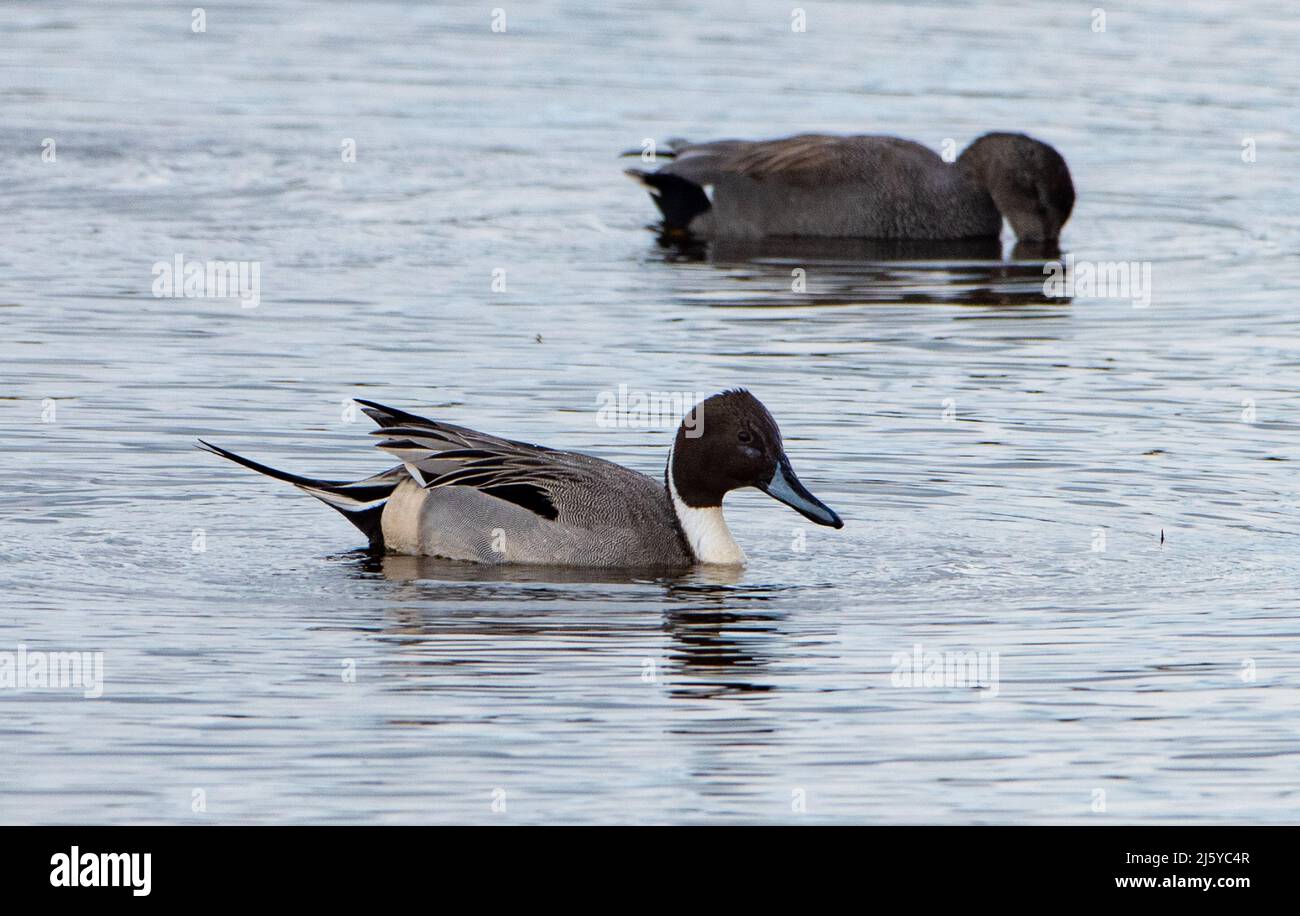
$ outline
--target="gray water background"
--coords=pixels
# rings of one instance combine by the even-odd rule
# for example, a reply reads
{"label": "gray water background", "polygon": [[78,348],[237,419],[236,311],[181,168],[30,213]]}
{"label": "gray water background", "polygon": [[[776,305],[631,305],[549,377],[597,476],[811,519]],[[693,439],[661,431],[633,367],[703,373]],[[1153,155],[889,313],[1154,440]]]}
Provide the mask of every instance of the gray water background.
{"label": "gray water background", "polygon": [[[1109,4],[1103,32],[1085,3],[935,3],[803,3],[808,30],[792,32],[791,4],[561,2],[506,5],[506,31],[492,32],[492,5],[314,2],[207,4],[206,32],[191,31],[191,3],[11,3],[0,9],[0,651],[103,651],[103,697],[71,689],[0,689],[0,820],[7,822],[580,822],[1294,822],[1298,819],[1297,303],[1300,299],[1298,14],[1291,2]],[[343,404],[354,395],[661,473],[671,430],[600,427],[597,398],[617,388],[702,393],[744,384],[773,410],[803,481],[847,520],[842,532],[815,527],[753,490],[730,496],[727,515],[751,562],[742,574],[696,573],[673,579],[492,573],[411,559],[368,560],[348,523],[315,501],[193,449],[197,435],[290,470],[349,479],[386,466]],[[1045,298],[1040,261],[970,260],[681,256],[655,244],[652,206],[614,154],[650,139],[877,131],[958,148],[988,129],[1026,130],[1066,155],[1080,196],[1061,246],[1079,260],[1149,263],[1150,307],[1118,297]],[[261,302],[153,297],[151,266],[179,255],[259,263]],[[897,653],[997,652],[998,688],[896,686]]]}

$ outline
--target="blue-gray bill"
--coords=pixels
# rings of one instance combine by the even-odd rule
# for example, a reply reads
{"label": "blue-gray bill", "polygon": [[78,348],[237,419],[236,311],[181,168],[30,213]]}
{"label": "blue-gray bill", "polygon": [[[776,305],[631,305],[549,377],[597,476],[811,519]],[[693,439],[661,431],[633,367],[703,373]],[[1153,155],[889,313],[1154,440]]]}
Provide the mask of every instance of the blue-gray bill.
{"label": "blue-gray bill", "polygon": [[783,454],[772,478],[767,484],[759,484],[758,488],[775,499],[791,507],[810,520],[818,524],[838,529],[843,527],[843,522],[837,514],[814,496],[803,486],[794,473],[787,458]]}

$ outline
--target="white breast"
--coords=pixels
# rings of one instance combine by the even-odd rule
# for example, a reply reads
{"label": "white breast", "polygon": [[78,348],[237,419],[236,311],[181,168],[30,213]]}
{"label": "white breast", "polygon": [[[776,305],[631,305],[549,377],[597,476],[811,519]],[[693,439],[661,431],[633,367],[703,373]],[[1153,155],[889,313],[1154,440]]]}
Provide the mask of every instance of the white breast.
{"label": "white breast", "polygon": [[675,484],[670,453],[667,477],[674,510],[684,533],[697,560],[702,564],[739,566],[745,564],[746,558],[743,550],[732,536],[720,506],[716,507],[698,508],[687,506],[678,494]]}

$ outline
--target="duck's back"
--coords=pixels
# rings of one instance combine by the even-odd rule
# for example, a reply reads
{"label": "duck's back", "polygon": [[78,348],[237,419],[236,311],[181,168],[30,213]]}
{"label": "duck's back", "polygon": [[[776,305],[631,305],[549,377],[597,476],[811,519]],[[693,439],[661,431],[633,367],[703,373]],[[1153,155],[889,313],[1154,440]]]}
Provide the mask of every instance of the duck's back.
{"label": "duck's back", "polygon": [[870,135],[856,136],[801,135],[772,141],[725,141],[676,147],[675,160],[661,171],[712,189],[711,207],[692,221],[690,231],[706,237],[828,236],[870,238],[952,239],[997,236],[1002,220],[990,196],[961,170],[920,144],[894,137]]}

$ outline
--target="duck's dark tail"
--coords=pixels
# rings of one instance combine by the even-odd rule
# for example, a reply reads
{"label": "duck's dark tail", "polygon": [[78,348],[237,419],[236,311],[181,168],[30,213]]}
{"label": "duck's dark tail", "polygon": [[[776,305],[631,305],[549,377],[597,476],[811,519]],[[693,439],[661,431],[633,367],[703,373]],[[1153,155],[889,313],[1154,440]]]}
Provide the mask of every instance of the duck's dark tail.
{"label": "duck's dark tail", "polygon": [[686,231],[694,217],[711,209],[711,203],[701,186],[680,176],[662,171],[648,172],[637,169],[626,169],[624,173],[645,186],[663,216],[664,229],[670,231]]}
{"label": "duck's dark tail", "polygon": [[403,466],[398,466],[382,473],[356,482],[329,481],[308,478],[275,469],[206,442],[200,439],[200,448],[272,478],[287,482],[331,506],[342,514],[368,538],[371,550],[381,551],[384,546],[381,519],[386,502],[398,485],[410,476]]}

